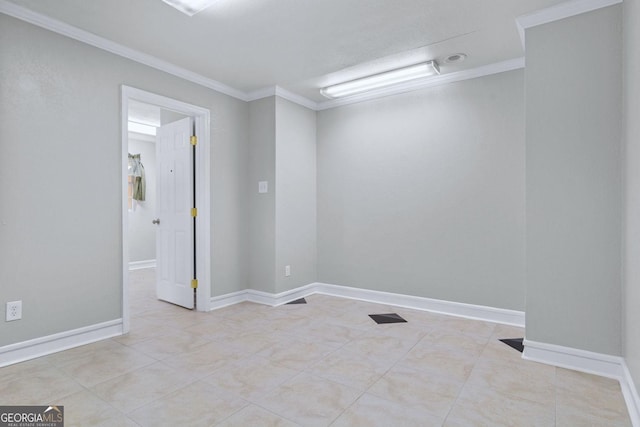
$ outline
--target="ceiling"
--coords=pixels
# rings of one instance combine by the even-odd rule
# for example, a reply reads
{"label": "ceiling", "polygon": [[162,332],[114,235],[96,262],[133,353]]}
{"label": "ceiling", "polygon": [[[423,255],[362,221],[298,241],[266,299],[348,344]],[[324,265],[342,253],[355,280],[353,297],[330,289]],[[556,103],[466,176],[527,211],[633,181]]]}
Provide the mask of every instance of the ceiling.
{"label": "ceiling", "polygon": [[[276,85],[313,101],[320,102],[326,100],[319,93],[319,88],[363,75],[431,59],[439,60],[443,74],[495,63],[524,56],[515,21],[515,17],[564,2],[561,0],[221,0],[194,17],[188,17],[159,0],[10,0],[11,2],[160,59],[247,93]],[[469,55],[464,62],[453,64],[441,63],[446,56],[461,52]]]}

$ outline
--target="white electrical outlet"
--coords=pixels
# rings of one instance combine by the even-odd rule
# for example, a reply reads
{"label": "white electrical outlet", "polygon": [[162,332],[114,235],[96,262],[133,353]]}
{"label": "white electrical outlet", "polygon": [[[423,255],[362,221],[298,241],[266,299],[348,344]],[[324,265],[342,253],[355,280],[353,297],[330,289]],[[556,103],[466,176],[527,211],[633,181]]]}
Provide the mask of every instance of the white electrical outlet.
{"label": "white electrical outlet", "polygon": [[22,318],[22,301],[14,301],[6,303],[6,322],[11,321],[18,320]]}
{"label": "white electrical outlet", "polygon": [[288,266],[285,266],[285,277],[289,277],[291,274],[291,269],[290,265],[286,265]]}

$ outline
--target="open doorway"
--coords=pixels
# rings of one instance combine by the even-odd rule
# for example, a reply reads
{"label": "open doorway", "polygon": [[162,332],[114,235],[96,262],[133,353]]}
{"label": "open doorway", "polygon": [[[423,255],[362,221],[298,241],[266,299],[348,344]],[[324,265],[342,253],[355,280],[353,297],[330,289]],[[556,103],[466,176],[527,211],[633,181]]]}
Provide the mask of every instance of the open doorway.
{"label": "open doorway", "polygon": [[[183,253],[186,240],[193,252],[189,261],[189,275],[193,274],[193,280],[173,284],[178,291],[190,291],[197,311],[208,311],[210,296],[210,181],[209,110],[130,87],[122,86],[122,93],[123,229],[123,321],[125,334],[129,329],[130,320],[129,279],[129,269],[155,267],[159,264],[167,266],[166,254]],[[192,236],[182,242],[155,236],[180,235],[185,233],[163,233],[157,226],[168,227],[169,217],[164,210],[165,220],[158,218],[158,213],[176,193],[179,199],[188,199],[189,209],[182,209],[192,214],[183,230]],[[187,158],[189,162],[188,174],[193,186],[182,188],[166,188],[164,176],[171,178],[176,170],[175,165],[166,166],[166,154],[156,155],[162,152],[160,146],[173,147],[182,146],[183,164]],[[159,294],[162,299],[176,303],[166,291],[168,283],[164,283],[164,291],[159,287]],[[188,302],[179,304],[190,308]],[[180,197],[191,192],[188,198]],[[158,283],[162,282],[160,273]],[[193,134],[197,139],[190,139]]]}

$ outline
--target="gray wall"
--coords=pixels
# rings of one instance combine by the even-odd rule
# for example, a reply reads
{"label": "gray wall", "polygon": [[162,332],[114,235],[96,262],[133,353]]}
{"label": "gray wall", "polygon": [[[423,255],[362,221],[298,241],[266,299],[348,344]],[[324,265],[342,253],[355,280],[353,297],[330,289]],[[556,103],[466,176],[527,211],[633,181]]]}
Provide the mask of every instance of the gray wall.
{"label": "gray wall", "polygon": [[[276,175],[275,187],[276,191],[276,293],[313,283],[317,280],[316,267],[316,112],[278,97],[276,101],[276,157],[275,161]],[[291,265],[291,276],[285,277],[285,265]]]}
{"label": "gray wall", "polygon": [[640,386],[640,335],[637,330],[640,323],[640,168],[640,110],[640,2],[636,0],[625,0],[623,4],[624,68],[625,85],[624,90],[624,115],[626,119],[624,125],[624,135],[626,155],[626,196],[625,283],[623,298],[625,316],[624,321],[623,349],[625,358],[634,379],[636,386]]}
{"label": "gray wall", "polygon": [[[156,256],[156,226],[151,223],[156,214],[156,176],[155,172],[156,158],[156,146],[154,138],[151,136],[146,139],[137,138],[130,133],[129,140],[129,154],[141,154],[141,162],[145,170],[146,188],[145,201],[137,202],[135,208],[128,213],[129,225],[129,232],[128,236],[129,246],[129,262],[155,260]],[[150,141],[149,138],[154,140]]]}
{"label": "gray wall", "polygon": [[621,355],[621,172],[621,6],[614,6],[530,29],[526,33],[526,67],[527,215],[527,315],[526,336],[530,340],[616,355]]}
{"label": "gray wall", "polygon": [[519,70],[318,112],[318,279],[322,282],[523,311],[525,302],[524,253],[525,213],[524,182],[525,172],[523,71]]}
{"label": "gray wall", "polygon": [[0,322],[0,346],[115,319],[121,318],[122,241],[121,236],[121,147],[120,120],[121,85],[125,84],[211,109],[212,179],[212,294],[217,295],[247,288],[246,262],[248,255],[246,180],[248,173],[248,107],[246,103],[6,16],[0,15],[0,208],[0,292],[2,301],[23,300],[23,319],[12,323]]}
{"label": "gray wall", "polygon": [[[250,102],[250,156],[250,168],[249,191],[251,204],[250,223],[251,236],[250,265],[250,288],[266,292],[278,293],[311,283],[316,281],[316,118],[315,112],[278,97],[271,97]],[[258,194],[258,181],[268,181],[268,194]],[[291,276],[285,278],[285,265],[291,265]]]}
{"label": "gray wall", "polygon": [[[273,293],[275,289],[275,203],[276,191],[275,181],[276,177],[275,170],[275,97],[269,97],[249,103],[249,132],[250,138],[249,167],[249,180],[246,189],[250,198],[250,235],[249,284],[252,289]],[[258,194],[258,181],[268,181],[268,193]]]}

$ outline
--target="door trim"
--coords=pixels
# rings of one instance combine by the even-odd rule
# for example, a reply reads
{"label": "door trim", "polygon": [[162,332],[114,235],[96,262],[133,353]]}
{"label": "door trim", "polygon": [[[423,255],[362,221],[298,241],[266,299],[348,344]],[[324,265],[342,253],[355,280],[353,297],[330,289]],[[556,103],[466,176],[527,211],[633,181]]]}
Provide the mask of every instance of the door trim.
{"label": "door trim", "polygon": [[121,86],[121,137],[122,153],[121,157],[122,209],[122,307],[123,333],[128,333],[130,325],[130,308],[128,295],[129,279],[128,219],[127,196],[128,139],[128,112],[129,100],[135,100],[154,105],[193,117],[198,138],[198,148],[196,152],[196,205],[198,209],[198,215],[196,219],[196,261],[198,268],[197,311],[209,311],[211,291],[211,188],[210,179],[211,173],[210,110],[170,98],[125,85]]}

